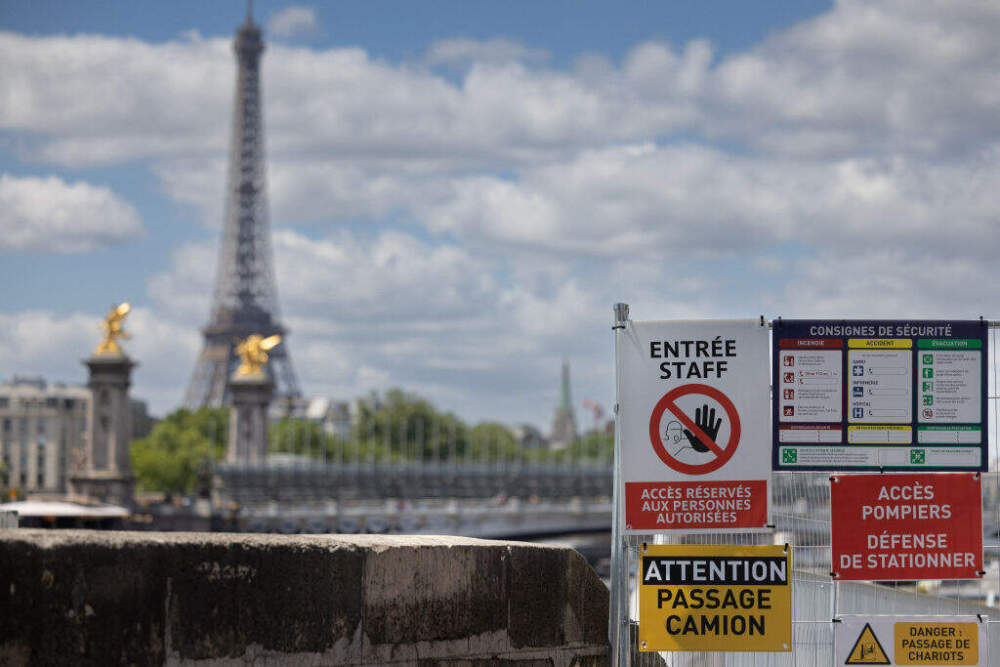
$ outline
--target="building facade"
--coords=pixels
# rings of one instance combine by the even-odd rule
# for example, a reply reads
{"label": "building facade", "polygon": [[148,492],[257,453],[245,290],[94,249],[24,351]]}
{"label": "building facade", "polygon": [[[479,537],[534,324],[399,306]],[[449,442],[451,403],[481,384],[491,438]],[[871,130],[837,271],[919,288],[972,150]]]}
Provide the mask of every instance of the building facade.
{"label": "building facade", "polygon": [[41,378],[25,378],[15,376],[13,380],[0,386],[0,478],[5,477],[7,487],[26,492],[66,493],[68,478],[87,449],[88,414],[90,409],[91,393],[87,387],[56,384],[50,386]]}

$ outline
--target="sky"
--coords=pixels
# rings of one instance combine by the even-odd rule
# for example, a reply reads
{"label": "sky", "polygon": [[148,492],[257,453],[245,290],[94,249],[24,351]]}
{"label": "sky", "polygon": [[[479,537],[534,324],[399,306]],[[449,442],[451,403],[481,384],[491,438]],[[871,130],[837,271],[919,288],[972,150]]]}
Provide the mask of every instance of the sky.
{"label": "sky", "polygon": [[[346,400],[374,390],[403,387],[466,419],[533,423],[547,432],[558,404],[561,362],[569,361],[578,424],[590,426],[584,398],[610,408],[614,401],[612,304],[626,301],[636,320],[754,317],[996,318],[993,264],[1000,244],[1000,4],[971,1],[708,2],[346,1],[313,5],[258,1],[252,11],[267,40],[262,69],[269,202],[281,318],[289,330],[288,347],[304,394]],[[131,392],[161,415],[177,407],[192,373],[209,313],[223,205],[235,68],[230,40],[247,9],[241,2],[0,2],[0,373],[0,378],[39,373],[51,381],[85,382],[82,360],[98,342],[100,318],[112,303],[131,302],[126,350],[138,361]]]}

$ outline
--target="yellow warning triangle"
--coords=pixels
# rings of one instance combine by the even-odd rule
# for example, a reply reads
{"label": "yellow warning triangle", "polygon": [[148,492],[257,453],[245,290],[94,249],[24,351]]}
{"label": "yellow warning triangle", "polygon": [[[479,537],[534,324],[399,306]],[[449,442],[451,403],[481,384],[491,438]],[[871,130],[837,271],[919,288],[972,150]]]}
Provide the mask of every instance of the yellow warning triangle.
{"label": "yellow warning triangle", "polygon": [[869,623],[866,623],[847,658],[844,665],[887,665],[891,663],[881,644],[878,640]]}

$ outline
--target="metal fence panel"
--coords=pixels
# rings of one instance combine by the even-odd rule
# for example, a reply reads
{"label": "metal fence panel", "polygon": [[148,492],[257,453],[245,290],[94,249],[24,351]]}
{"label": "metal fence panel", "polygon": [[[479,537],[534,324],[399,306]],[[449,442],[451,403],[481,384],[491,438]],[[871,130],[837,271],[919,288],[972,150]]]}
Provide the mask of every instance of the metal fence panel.
{"label": "metal fence panel", "polygon": [[747,533],[667,534],[652,536],[624,536],[622,572],[627,573],[628,603],[627,624],[638,624],[637,571],[641,543],[672,544],[790,544],[793,556],[793,650],[789,653],[673,652],[656,653],[640,652],[634,641],[625,646],[623,664],[644,666],[665,665],[670,667],[833,666],[834,617],[840,614],[925,615],[983,614],[990,617],[987,627],[991,664],[1000,665],[1000,474],[997,470],[997,429],[1000,416],[1000,388],[998,384],[998,323],[990,321],[989,432],[991,471],[982,475],[984,551],[985,577],[981,580],[931,581],[879,584],[862,582],[835,582],[831,577],[830,489],[828,472],[773,472],[771,493],[774,534]]}
{"label": "metal fence panel", "polygon": [[[997,592],[1000,588],[1000,543],[997,536],[1000,490],[1000,474],[994,472],[983,474],[984,518],[984,559],[987,575],[981,580],[879,584],[860,582],[836,582],[830,577],[829,478],[828,473],[774,473],[773,492],[775,531],[774,535],[755,533],[669,534],[656,536],[648,543],[667,544],[791,544],[793,558],[793,651],[789,653],[667,652],[658,654],[639,652],[634,644],[630,647],[631,664],[652,666],[666,664],[672,667],[817,666],[833,665],[833,618],[839,614],[943,615],[982,614],[990,616],[988,627],[991,656],[1000,656],[1000,609]],[[638,623],[637,571],[643,536],[630,536],[625,539],[629,576],[629,621]]]}

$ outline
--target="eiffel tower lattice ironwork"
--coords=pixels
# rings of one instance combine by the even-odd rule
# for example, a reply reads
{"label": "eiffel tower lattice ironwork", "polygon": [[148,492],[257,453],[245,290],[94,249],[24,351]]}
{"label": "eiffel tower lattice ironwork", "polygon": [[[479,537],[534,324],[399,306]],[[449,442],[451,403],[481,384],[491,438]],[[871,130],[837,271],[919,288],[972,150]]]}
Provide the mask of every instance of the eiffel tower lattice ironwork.
{"label": "eiffel tower lattice ironwork", "polygon": [[203,329],[204,345],[185,397],[184,406],[193,409],[205,406],[215,407],[230,403],[229,381],[238,362],[234,347],[237,340],[255,333],[265,336],[280,334],[284,340],[269,355],[268,369],[278,397],[299,397],[297,381],[285,341],[285,329],[279,322],[277,295],[272,263],[266,187],[259,64],[264,45],[260,30],[253,22],[248,9],[247,18],[235,33],[234,48],[238,64],[224,220],[210,323]]}

